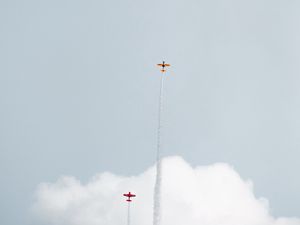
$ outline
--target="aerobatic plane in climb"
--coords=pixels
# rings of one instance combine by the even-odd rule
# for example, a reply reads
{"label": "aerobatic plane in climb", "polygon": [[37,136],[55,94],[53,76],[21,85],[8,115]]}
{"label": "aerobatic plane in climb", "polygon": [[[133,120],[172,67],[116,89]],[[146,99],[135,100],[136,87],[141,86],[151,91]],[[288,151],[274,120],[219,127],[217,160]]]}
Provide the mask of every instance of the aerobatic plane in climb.
{"label": "aerobatic plane in climb", "polygon": [[166,72],[166,71],[165,67],[169,67],[171,65],[166,63],[165,62],[164,60],[162,64],[157,64],[158,66],[162,68],[161,71],[162,72]]}
{"label": "aerobatic plane in climb", "polygon": [[128,199],[125,200],[129,202],[133,201],[129,198],[133,197],[136,197],[136,195],[135,195],[130,192],[126,194],[123,194],[123,196],[128,197]]}

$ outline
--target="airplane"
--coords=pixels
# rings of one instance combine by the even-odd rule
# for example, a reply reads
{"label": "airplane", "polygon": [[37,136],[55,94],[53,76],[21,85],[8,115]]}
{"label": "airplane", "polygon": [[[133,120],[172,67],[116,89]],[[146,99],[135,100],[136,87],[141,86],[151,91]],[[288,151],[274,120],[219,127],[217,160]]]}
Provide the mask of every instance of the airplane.
{"label": "airplane", "polygon": [[130,192],[126,194],[124,194],[122,195],[129,198],[125,201],[131,202],[133,200],[129,199],[132,197],[136,197],[136,195],[135,195]]}
{"label": "airplane", "polygon": [[171,64],[166,64],[164,60],[162,64],[157,64],[157,66],[162,67],[161,72],[166,72],[166,71],[165,67],[169,67],[170,65]]}

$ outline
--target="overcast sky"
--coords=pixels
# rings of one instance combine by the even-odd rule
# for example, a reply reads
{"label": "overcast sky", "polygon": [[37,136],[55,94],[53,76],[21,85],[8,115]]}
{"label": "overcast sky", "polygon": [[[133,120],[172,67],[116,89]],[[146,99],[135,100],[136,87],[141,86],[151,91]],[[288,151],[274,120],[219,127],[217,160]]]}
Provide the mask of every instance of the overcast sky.
{"label": "overcast sky", "polygon": [[295,0],[215,0],[211,1],[193,0],[157,0],[153,1],[139,0],[60,0],[42,1],[0,0],[0,223],[7,225],[32,224],[28,211],[31,206],[36,188],[42,182],[54,182],[62,175],[70,175],[85,181],[96,173],[108,171],[121,175],[139,174],[155,162],[156,135],[160,73],[155,64],[165,60],[172,65],[167,76],[165,86],[165,102],[163,116],[163,155],[180,155],[191,165],[207,165],[218,162],[224,162],[232,165],[242,178],[253,180],[255,196],[268,198],[273,216],[291,216],[300,217],[300,181],[299,177],[300,139],[300,2]]}

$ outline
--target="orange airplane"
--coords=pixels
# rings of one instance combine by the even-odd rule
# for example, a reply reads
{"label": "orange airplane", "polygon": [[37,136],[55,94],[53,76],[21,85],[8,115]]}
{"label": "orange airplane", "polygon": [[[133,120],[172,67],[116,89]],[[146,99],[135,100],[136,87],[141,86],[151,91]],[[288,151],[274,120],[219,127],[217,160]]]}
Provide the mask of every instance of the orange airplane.
{"label": "orange airplane", "polygon": [[171,64],[166,64],[164,60],[162,64],[157,64],[158,66],[162,68],[161,71],[162,72],[166,72],[166,71],[165,67],[169,67],[170,65]]}

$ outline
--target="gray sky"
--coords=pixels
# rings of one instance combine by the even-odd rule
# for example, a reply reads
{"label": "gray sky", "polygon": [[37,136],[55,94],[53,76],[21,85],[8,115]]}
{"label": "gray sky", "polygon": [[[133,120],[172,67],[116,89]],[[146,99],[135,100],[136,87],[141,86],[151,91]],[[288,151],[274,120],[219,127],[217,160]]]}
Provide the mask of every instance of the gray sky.
{"label": "gray sky", "polygon": [[165,86],[164,131],[164,155],[180,154],[193,165],[205,165],[217,162],[225,162],[233,165],[243,178],[253,179],[255,194],[269,199],[273,216],[299,216],[300,200],[299,160],[300,154],[300,91],[299,86],[300,63],[300,1],[261,0],[243,1],[239,0],[187,1],[170,0],[156,1],[137,0],[115,1],[69,1],[65,0],[39,1],[1,0],[0,5],[0,198],[0,223],[8,225],[31,224],[28,213],[36,186],[43,181],[54,181],[61,175],[73,175],[85,181],[97,172],[108,171],[124,175],[137,174],[154,163],[155,157],[159,72],[155,65],[163,59],[172,64]]}

